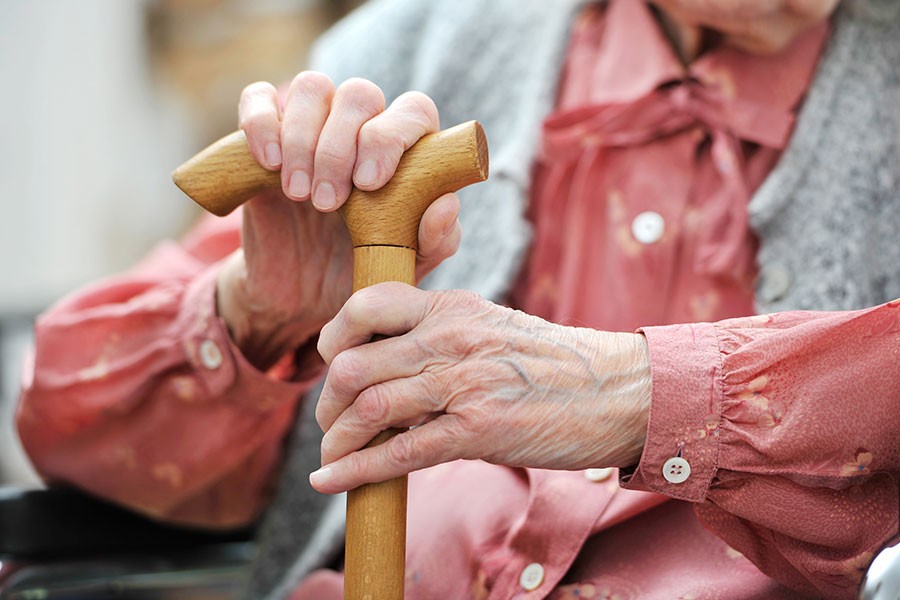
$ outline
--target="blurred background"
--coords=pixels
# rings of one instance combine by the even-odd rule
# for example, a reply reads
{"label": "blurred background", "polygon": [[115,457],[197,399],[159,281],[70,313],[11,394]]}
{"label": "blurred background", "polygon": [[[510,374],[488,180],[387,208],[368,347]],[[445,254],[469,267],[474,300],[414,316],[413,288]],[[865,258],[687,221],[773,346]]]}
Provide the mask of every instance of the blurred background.
{"label": "blurred background", "polygon": [[70,289],[129,266],[160,239],[181,235],[200,213],[170,182],[171,170],[211,141],[237,128],[237,101],[242,87],[256,80],[285,82],[304,67],[309,44],[327,27],[363,0],[3,0],[0,4],[0,158],[0,338],[0,484],[37,485],[38,481],[22,453],[12,426],[19,376],[34,317]]}

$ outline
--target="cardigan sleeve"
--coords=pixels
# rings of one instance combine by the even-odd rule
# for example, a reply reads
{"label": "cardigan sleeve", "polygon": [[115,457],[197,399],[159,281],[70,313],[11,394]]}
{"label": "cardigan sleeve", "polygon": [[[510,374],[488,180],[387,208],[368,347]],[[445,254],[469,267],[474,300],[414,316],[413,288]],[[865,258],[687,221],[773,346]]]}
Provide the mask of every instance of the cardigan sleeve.
{"label": "cardigan sleeve", "polygon": [[841,312],[789,312],[703,324],[643,328],[650,348],[653,389],[648,433],[643,456],[632,476],[624,478],[625,487],[651,490],[694,503],[700,521],[771,576],[796,589],[829,597],[843,597],[857,586],[875,551],[898,533],[898,475],[900,465],[900,300],[864,310]]}
{"label": "cardigan sleeve", "polygon": [[220,261],[239,246],[239,216],[221,220],[206,219],[180,243],[163,243],[134,269],[70,295],[40,317],[35,326],[35,346],[26,365],[16,422],[23,446],[45,481],[67,483],[163,520],[199,526],[230,527],[251,521],[266,503],[270,484],[280,460],[282,439],[292,422],[299,397],[322,371],[316,366],[304,374],[291,364],[267,373],[259,372],[241,354],[216,311],[215,290]]}

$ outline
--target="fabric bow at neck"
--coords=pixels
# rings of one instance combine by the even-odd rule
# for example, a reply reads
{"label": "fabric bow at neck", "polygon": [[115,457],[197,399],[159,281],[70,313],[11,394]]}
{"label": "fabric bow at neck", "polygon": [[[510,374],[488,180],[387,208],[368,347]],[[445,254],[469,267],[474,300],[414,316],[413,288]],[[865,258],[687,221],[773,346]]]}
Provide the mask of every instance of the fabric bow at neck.
{"label": "fabric bow at neck", "polygon": [[[742,239],[747,229],[747,207],[750,191],[741,163],[742,157],[741,141],[745,141],[776,149],[784,148],[794,122],[793,114],[781,107],[770,107],[738,98],[730,98],[718,89],[705,86],[694,78],[662,85],[635,102],[596,104],[557,113],[545,121],[541,158],[548,165],[584,160],[591,162],[601,160],[605,150],[639,145],[698,128],[705,135],[697,135],[697,148],[708,140],[716,171],[721,182],[714,207],[702,231],[695,266],[698,272],[717,274],[732,274],[741,260]],[[574,169],[573,190],[588,183],[586,179],[578,180],[579,175],[590,171],[585,168]]]}

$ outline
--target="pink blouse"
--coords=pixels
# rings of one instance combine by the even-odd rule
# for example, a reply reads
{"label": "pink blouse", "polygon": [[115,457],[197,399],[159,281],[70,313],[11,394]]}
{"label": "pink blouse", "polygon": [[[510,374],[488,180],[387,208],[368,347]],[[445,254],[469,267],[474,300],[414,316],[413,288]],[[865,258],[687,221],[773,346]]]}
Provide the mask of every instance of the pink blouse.
{"label": "pink blouse", "polygon": [[[826,34],[824,27],[811,31],[777,57],[747,57],[726,48],[712,50],[685,71],[673,58],[643,2],[613,0],[607,9],[587,14],[573,37],[558,111],[547,120],[534,191],[537,237],[526,273],[513,298],[520,306],[562,322],[625,330],[642,325],[650,347],[653,393],[648,435],[640,464],[620,477],[611,469],[566,472],[511,468],[464,460],[417,472],[410,477],[407,598],[796,598],[801,594],[850,599],[875,550],[897,534],[900,446],[895,417],[900,406],[900,301],[858,311],[823,313],[799,312],[737,317],[750,312],[754,241],[746,229],[746,200],[777,159]],[[221,220],[205,219],[181,244],[164,243],[136,268],[67,297],[40,318],[17,417],[22,443],[47,481],[65,481],[162,519],[216,527],[246,522],[265,506],[299,398],[315,378],[316,370],[288,366],[261,374],[236,350],[215,310],[215,279],[220,260],[239,245],[240,214]],[[340,598],[341,574],[319,570],[304,582],[291,598]],[[678,326],[665,323],[706,319],[718,322]]]}

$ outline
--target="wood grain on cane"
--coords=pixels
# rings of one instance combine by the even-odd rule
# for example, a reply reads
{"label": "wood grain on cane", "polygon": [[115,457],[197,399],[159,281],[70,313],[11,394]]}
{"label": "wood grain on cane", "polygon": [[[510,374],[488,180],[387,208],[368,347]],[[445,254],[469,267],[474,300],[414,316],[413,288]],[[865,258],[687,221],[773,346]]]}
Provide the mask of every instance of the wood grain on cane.
{"label": "wood grain on cane", "polygon": [[[387,281],[399,281],[414,285],[419,221],[426,208],[440,196],[486,179],[488,175],[488,153],[486,139],[479,123],[472,121],[423,137],[404,154],[392,179],[378,191],[366,192],[354,188],[340,211],[354,244],[354,290]],[[381,483],[362,486],[348,493],[344,598],[353,600],[374,599],[394,600],[403,597],[405,570],[406,511],[407,481],[406,476]],[[224,216],[261,191],[281,185],[280,173],[263,169],[252,156],[243,132],[238,131],[217,141],[175,170],[172,179],[189,196],[211,213]],[[381,444],[401,431],[389,430],[378,435],[369,445]]]}

